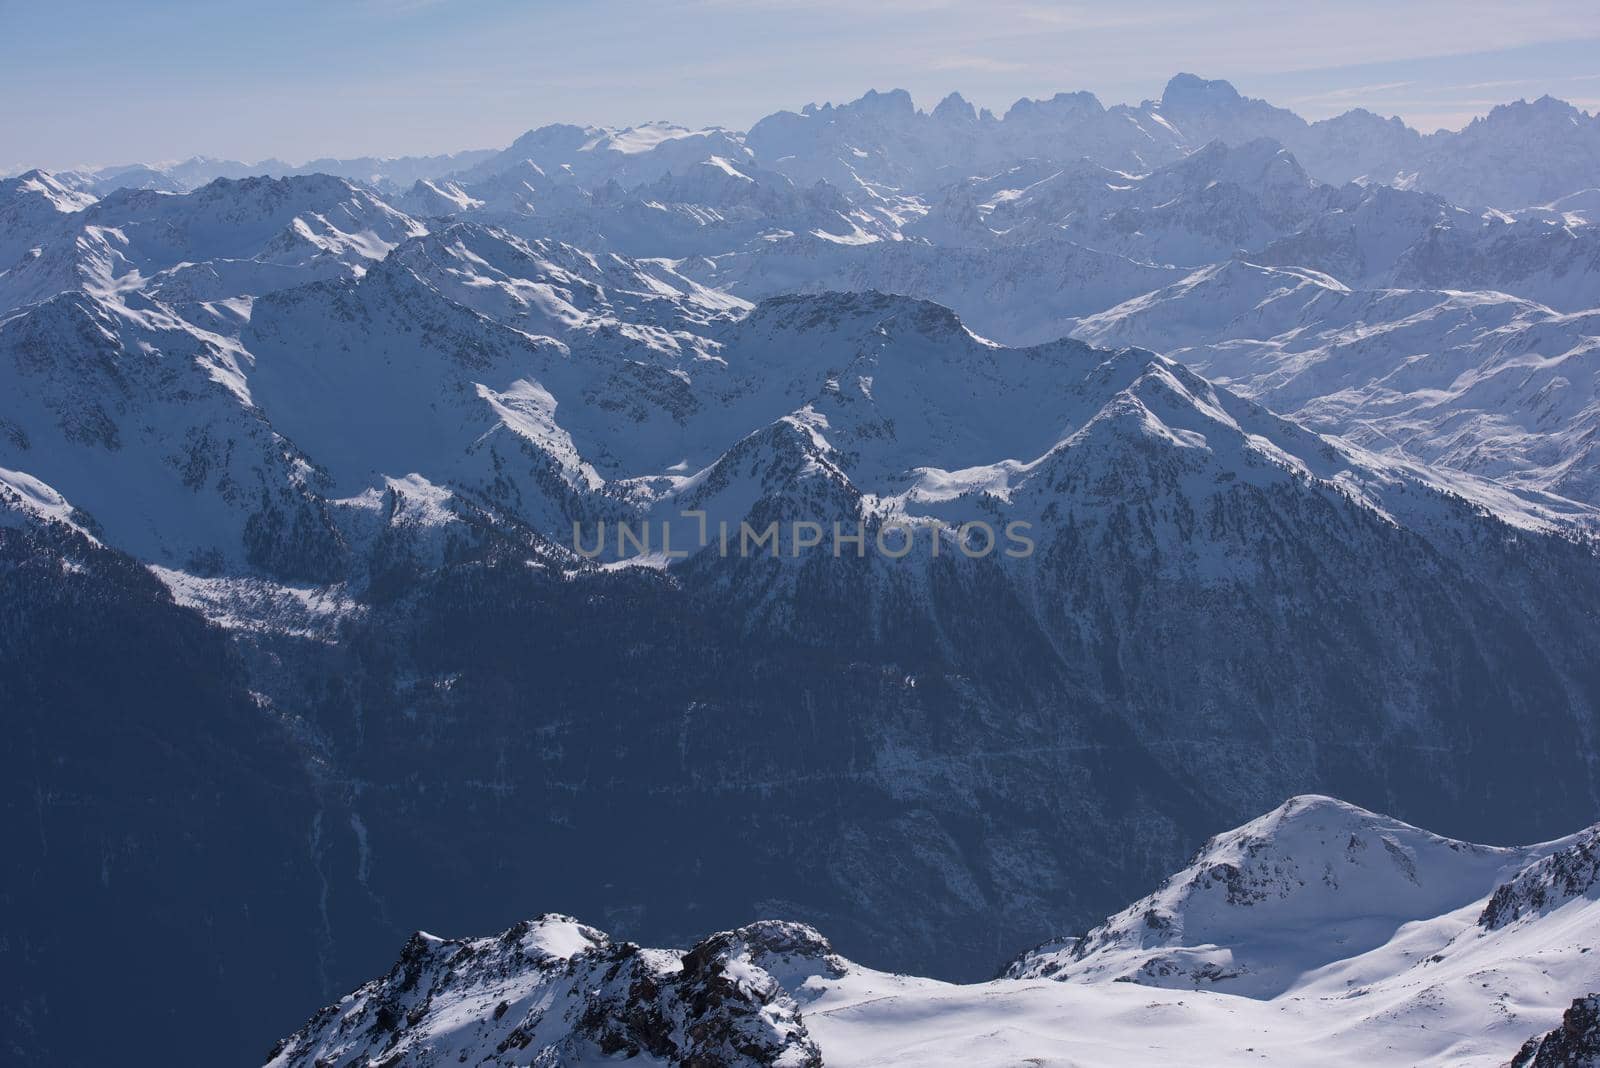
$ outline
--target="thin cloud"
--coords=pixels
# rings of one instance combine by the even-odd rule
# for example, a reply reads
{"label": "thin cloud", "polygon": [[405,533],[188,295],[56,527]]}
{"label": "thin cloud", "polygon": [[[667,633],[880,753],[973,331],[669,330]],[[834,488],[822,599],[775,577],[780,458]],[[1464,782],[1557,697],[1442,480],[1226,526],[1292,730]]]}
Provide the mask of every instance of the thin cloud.
{"label": "thin cloud", "polygon": [[1292,104],[1305,104],[1325,102],[1337,102],[1363,99],[1408,88],[1417,85],[1413,80],[1345,87],[1289,98]]}
{"label": "thin cloud", "polygon": [[948,56],[931,60],[926,64],[930,69],[942,71],[974,71],[988,73],[1011,73],[1035,69],[1031,65],[1012,61],[980,56]]}

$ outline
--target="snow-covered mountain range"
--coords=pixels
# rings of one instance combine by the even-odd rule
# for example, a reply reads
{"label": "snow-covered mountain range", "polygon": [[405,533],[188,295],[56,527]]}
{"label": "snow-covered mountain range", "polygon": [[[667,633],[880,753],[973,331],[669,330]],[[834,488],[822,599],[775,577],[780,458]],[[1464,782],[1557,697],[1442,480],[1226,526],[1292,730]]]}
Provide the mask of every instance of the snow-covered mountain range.
{"label": "snow-covered mountain range", "polygon": [[1002,171],[1024,160],[1049,157],[1066,163],[1083,157],[1135,175],[1177,160],[1212,141],[1241,144],[1261,137],[1281,142],[1321,180],[1337,185],[1359,179],[1435,193],[1456,204],[1506,210],[1550,203],[1580,189],[1595,188],[1600,159],[1600,126],[1596,117],[1550,97],[1501,105],[1461,130],[1426,134],[1360,109],[1313,123],[1265,101],[1243,97],[1228,82],[1179,73],[1158,99],[1107,108],[1090,92],[1059,93],[1048,99],[1020,99],[999,117],[952,93],[930,111],[920,111],[905,90],[873,91],[850,103],[814,105],[765,117],[745,132],[658,122],[620,129],[557,124],[530,131],[506,148],[426,157],[319,159],[297,166],[271,159],[252,164],[196,157],[181,162],[108,167],[62,175],[73,188],[98,194],[121,187],[187,192],[218,178],[327,173],[393,192],[454,175],[489,176],[531,160],[548,174],[561,174],[589,187],[616,180],[628,188],[720,156],[736,168],[751,162],[778,170],[802,186],[824,181],[852,193],[860,184],[925,194],[954,179]]}
{"label": "snow-covered mountain range", "polygon": [[[1424,135],[1361,111],[1318,123],[1183,74],[1158,101],[1108,108],[1083,92],[981,113],[954,94],[924,113],[900,90],[770,116],[749,129],[542,127],[503,149],[442,157],[252,165],[207,161],[0,180],[0,705],[16,748],[2,796],[18,882],[0,941],[7,1056],[63,1064],[117,1055],[74,1023],[84,961],[130,916],[174,948],[106,1012],[108,1037],[145,1027],[238,1060],[237,1035],[275,1036],[365,975],[407,929],[499,930],[533,896],[616,933],[551,919],[483,944],[415,940],[394,983],[435,983],[465,1013],[506,982],[547,1007],[458,1025],[406,991],[375,988],[358,1035],[342,1008],[284,1048],[390,1056],[400,1039],[558,1063],[582,1043],[712,1064],[748,1047],[772,1063],[852,1062],[830,1038],[880,1064],[901,1021],[947,1007],[952,1048],[977,1049],[990,1000],[1030,1018],[1222,1020],[1341,1036],[1329,1050],[1378,1050],[1377,1031],[1339,1030],[1335,976],[1397,1020],[1418,1012],[1399,955],[1421,949],[1502,976],[1513,937],[1450,920],[1507,884],[1498,913],[1523,915],[1577,879],[1569,865],[1516,882],[1546,850],[1469,848],[1333,803],[1300,802],[1233,833],[1151,899],[1093,926],[1180,863],[1206,834],[1310,789],[1478,840],[1536,841],[1600,817],[1600,346],[1600,124],[1559,101],[1507,104],[1461,132]],[[1473,1057],[1564,1049],[1584,1034],[1581,983],[1462,1023]],[[627,944],[685,944],[759,914],[817,926],[846,957],[939,980],[895,980],[839,957],[805,926],[745,928],[700,944],[695,963]],[[1094,929],[1024,957],[1001,986],[961,986],[1040,938]],[[1208,1009],[1131,993],[1201,984]],[[1232,895],[1278,903],[1239,924]],[[173,990],[206,1009],[179,1020]],[[1313,914],[1325,940],[1290,937]],[[1450,1047],[1404,1046],[1443,1064]]]}
{"label": "snow-covered mountain range", "polygon": [[343,996],[270,1051],[272,1068],[339,1064],[583,1064],[623,1058],[673,1065],[994,1065],[1065,1063],[1085,1065],[1505,1065],[1594,1063],[1593,1004],[1600,966],[1590,953],[1600,935],[1599,827],[1535,847],[1487,847],[1445,838],[1327,797],[1302,796],[1210,842],[1160,889],[1083,936],[1023,953],[991,983],[956,985],[868,968],[842,957],[814,927],[770,919],[710,936],[687,950],[655,950],[616,940],[569,917],[548,913],[490,938],[448,940],[416,933],[389,973]]}

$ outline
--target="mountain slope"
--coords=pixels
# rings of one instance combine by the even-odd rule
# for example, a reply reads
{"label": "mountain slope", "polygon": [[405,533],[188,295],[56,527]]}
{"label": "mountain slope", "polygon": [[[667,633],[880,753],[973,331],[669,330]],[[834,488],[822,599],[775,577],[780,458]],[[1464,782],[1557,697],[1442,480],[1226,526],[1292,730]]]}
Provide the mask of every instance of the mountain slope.
{"label": "mountain slope", "polygon": [[44,171],[33,170],[12,178],[0,179],[0,275],[10,270],[46,236],[53,234],[60,224],[60,216],[84,210],[95,201],[93,196],[70,187]]}
{"label": "mountain slope", "polygon": [[1391,941],[1406,923],[1447,913],[1479,900],[1551,847],[1498,849],[1443,839],[1329,798],[1298,797],[1253,822],[1208,842],[1187,868],[1173,875],[1163,887],[1075,941],[1034,949],[1006,969],[1011,978],[1051,978],[1066,982],[1124,981],[1184,990],[1204,986],[1257,998],[1277,996],[1327,964],[1359,955]]}
{"label": "mountain slope", "polygon": [[329,581],[340,557],[340,540],[317,494],[319,478],[293,446],[276,434],[252,401],[246,379],[250,357],[233,338],[193,326],[162,305],[132,293],[126,300],[69,292],[0,319],[0,377],[8,400],[0,451],[5,463],[54,487],[103,526],[111,543],[150,561],[204,572],[249,564]]}
{"label": "mountain slope", "polygon": [[15,307],[79,287],[103,296],[134,289],[169,300],[212,300],[256,294],[321,278],[358,275],[368,261],[381,258],[398,242],[426,231],[374,195],[339,179],[318,175],[291,179],[219,179],[187,196],[144,190],[121,190],[60,219],[43,241],[40,253],[0,275],[0,309]]}
{"label": "mountain slope", "polygon": [[[447,942],[419,932],[390,972],[319,1013],[273,1050],[269,1064],[284,1066],[402,1058],[408,1063],[590,1063],[623,1055],[671,1065],[1009,1065],[1059,1060],[1076,1064],[1494,1065],[1573,1064],[1592,1041],[1592,998],[1567,1002],[1600,979],[1600,967],[1586,957],[1600,917],[1591,898],[1558,915],[1524,919],[1514,937],[1481,936],[1461,916],[1482,905],[1487,888],[1560,844],[1498,849],[1448,840],[1326,797],[1302,797],[1209,842],[1192,866],[1079,942],[1075,954],[1048,946],[1026,954],[993,982],[963,986],[874,971],[839,956],[815,929],[771,919],[711,936],[684,953],[620,944],[568,917],[549,915],[516,925],[497,938]],[[1221,944],[1178,952],[1233,954],[1240,975],[1147,968],[1128,976],[1105,962],[1132,958],[1135,938],[1152,950],[1211,937]],[[1560,1028],[1519,1048],[1527,1034],[1560,1022]]]}
{"label": "mountain slope", "polygon": [[[363,783],[373,883],[399,915],[438,900],[490,927],[518,888],[545,887],[556,904],[590,902],[621,917],[629,937],[688,941],[704,917],[747,918],[760,902],[787,901],[786,914],[830,927],[839,945],[862,957],[892,945],[895,964],[968,977],[991,968],[995,947],[1087,919],[1197,836],[1198,812],[1217,821],[1307,783],[1510,836],[1577,821],[1591,797],[1589,708],[1598,684],[1588,657],[1593,557],[1534,512],[1509,510],[1514,527],[1439,489],[1423,474],[1307,434],[1148,353],[1096,351],[1072,342],[1011,351],[977,341],[943,310],[898,298],[823,296],[772,301],[715,330],[715,359],[680,364],[702,405],[666,417],[594,468],[646,472],[602,500],[651,502],[655,520],[696,504],[730,521],[911,522],[919,550],[901,562],[831,553],[721,559],[716,546],[667,568],[530,567],[526,553],[462,560],[415,572],[396,601],[375,597],[335,651],[272,687],[277,702],[302,708],[336,743],[331,760]],[[1033,521],[1031,558],[968,560],[947,537],[930,560],[931,521]],[[555,417],[585,457],[613,414],[550,377]],[[484,873],[471,887],[417,877],[417,850],[476,867]],[[674,878],[658,885],[621,861],[642,856]],[[571,374],[599,357],[572,341],[570,361],[549,364]],[[554,870],[540,860],[554,850],[593,862]],[[462,834],[493,797],[494,826]],[[673,545],[695,547],[688,522]],[[725,870],[714,886],[693,873]]]}
{"label": "mountain slope", "polygon": [[1600,381],[1593,375],[1595,314],[1564,314],[1502,294],[1403,290],[1350,290],[1325,274],[1235,261],[1199,270],[1181,282],[1080,320],[1073,334],[1099,344],[1142,344],[1166,352],[1232,388],[1311,426],[1395,456],[1497,479],[1510,487],[1594,502],[1600,492],[1600,454],[1595,448],[1600,422]]}
{"label": "mountain slope", "polygon": [[1106,253],[1054,236],[998,250],[975,245],[949,246],[914,240],[875,242],[845,247],[821,238],[785,240],[707,260],[686,262],[681,269],[699,280],[750,300],[786,293],[813,293],[831,290],[874,291],[911,296],[960,309],[964,320],[979,334],[1014,345],[1038,344],[1061,337],[1071,328],[1071,317],[1096,311],[1183,276],[1182,271]]}
{"label": "mountain slope", "polygon": [[[329,872],[355,859],[334,840],[349,817],[313,768],[292,720],[262,707],[225,635],[173,601],[145,567],[58,523],[18,522],[0,486],[0,712],[7,738],[0,781],[0,844],[8,858],[3,890],[9,907],[0,923],[0,1061],[84,1066],[121,1058],[145,1062],[198,1059],[211,1064],[258,1064],[260,1050],[247,1047],[292,1024],[307,991],[325,990],[331,973],[366,966],[357,952],[340,965],[329,935],[337,923],[342,947],[365,943],[376,954],[391,935],[371,912],[331,913],[318,892]],[[81,1013],[115,960],[138,966],[140,978],[95,1009],[96,1026],[84,1028]]]}

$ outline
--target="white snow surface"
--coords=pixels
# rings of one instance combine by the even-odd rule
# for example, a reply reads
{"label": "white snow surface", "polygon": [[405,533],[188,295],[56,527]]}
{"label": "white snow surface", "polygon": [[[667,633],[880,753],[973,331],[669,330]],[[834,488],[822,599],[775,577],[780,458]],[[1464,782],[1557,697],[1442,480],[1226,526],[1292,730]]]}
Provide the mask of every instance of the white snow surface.
{"label": "white snow surface", "polygon": [[[1023,953],[996,981],[963,985],[876,971],[837,957],[820,934],[795,924],[760,924],[706,940],[683,963],[715,947],[741,991],[764,991],[791,1043],[777,1064],[803,1064],[803,1035],[828,1066],[1215,1066],[1497,1066],[1507,1063],[1526,1039],[1556,1027],[1567,1004],[1600,986],[1600,888],[1593,859],[1599,828],[1556,842],[1523,847],[1487,847],[1447,839],[1327,797],[1308,794],[1215,839],[1161,888],[1085,936]],[[409,1064],[540,1064],[541,1054],[568,1064],[610,1063],[591,1041],[596,1016],[626,1014],[638,1001],[583,1001],[570,987],[575,977],[606,972],[610,940],[566,917],[547,916],[502,935],[435,952],[420,934],[394,972],[327,1009],[283,1045],[272,1063],[285,1068],[364,1049],[371,1058],[403,1051]],[[370,1014],[398,985],[412,990],[407,1025],[373,1039]],[[669,979],[681,967],[674,951],[642,950],[647,966]],[[1539,908],[1506,909],[1498,926],[1485,919],[1490,900],[1538,900]],[[448,970],[409,965],[422,957],[451,960]],[[691,1031],[691,1013],[670,1018],[676,1035]],[[505,963],[510,940],[529,948]],[[531,1035],[508,1052],[505,1034]],[[672,1053],[640,1063],[680,1063]]]}

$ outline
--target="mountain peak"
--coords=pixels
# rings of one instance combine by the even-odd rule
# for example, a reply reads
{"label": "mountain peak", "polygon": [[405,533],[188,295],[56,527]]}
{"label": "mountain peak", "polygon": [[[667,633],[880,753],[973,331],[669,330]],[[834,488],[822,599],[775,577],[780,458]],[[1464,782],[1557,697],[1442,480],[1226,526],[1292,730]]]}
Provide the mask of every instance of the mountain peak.
{"label": "mountain peak", "polygon": [[858,99],[842,106],[841,110],[850,110],[858,113],[890,117],[905,118],[913,116],[916,110],[910,93],[902,87],[885,91],[870,89]]}
{"label": "mountain peak", "polygon": [[79,210],[93,203],[95,199],[92,195],[72,188],[48,171],[36,168],[8,179],[0,179],[0,194],[39,196],[58,212],[67,213]]}
{"label": "mountain peak", "polygon": [[663,1063],[820,1068],[821,1056],[782,980],[810,974],[839,975],[844,967],[818,933],[801,925],[770,922],[712,935],[683,955],[618,942],[568,917],[551,915],[516,925],[497,937],[448,941],[419,932],[407,942],[391,972],[346,996],[337,1012],[319,1014],[301,1031],[279,1043],[268,1056],[273,1068],[304,1068],[337,1062],[486,1063],[482,1050],[524,1051],[520,1063],[567,1063],[570,1054],[586,1063],[623,1055]]}
{"label": "mountain peak", "polygon": [[1074,115],[1103,115],[1104,107],[1096,95],[1086,91],[1059,92],[1047,99],[1019,98],[1004,115],[1005,120],[1020,119],[1064,117]]}
{"label": "mountain peak", "polygon": [[1163,106],[1179,103],[1206,103],[1213,104],[1238,102],[1242,97],[1230,82],[1220,79],[1209,80],[1187,72],[1174,75],[1166,85],[1161,100]]}
{"label": "mountain peak", "polygon": [[1494,106],[1486,115],[1475,118],[1468,128],[1491,126],[1522,121],[1562,122],[1566,121],[1577,122],[1586,117],[1585,113],[1569,102],[1547,94],[1532,101],[1522,99]]}
{"label": "mountain peak", "polygon": [[974,105],[964,99],[959,92],[952,92],[939,102],[931,114],[935,120],[950,123],[967,123],[976,122],[978,118]]}
{"label": "mountain peak", "polygon": [[971,337],[955,312],[935,302],[918,298],[869,290],[782,294],[762,300],[749,314],[747,321],[751,326],[808,332],[817,330],[854,332],[875,331],[885,334],[914,335],[935,339],[960,337],[964,343]]}
{"label": "mountain peak", "polygon": [[[1013,962],[1007,975],[1080,980],[1113,978],[1160,987],[1224,984],[1229,991],[1255,997],[1273,996],[1311,968],[1382,945],[1408,922],[1449,912],[1479,898],[1534,857],[1537,846],[1523,849],[1487,847],[1443,838],[1400,821],[1324,795],[1304,794],[1233,830],[1215,836],[1161,888],[1079,939],[1047,944]],[[1302,935],[1313,927],[1322,933],[1315,948]],[[1302,952],[1288,950],[1298,939]]]}

